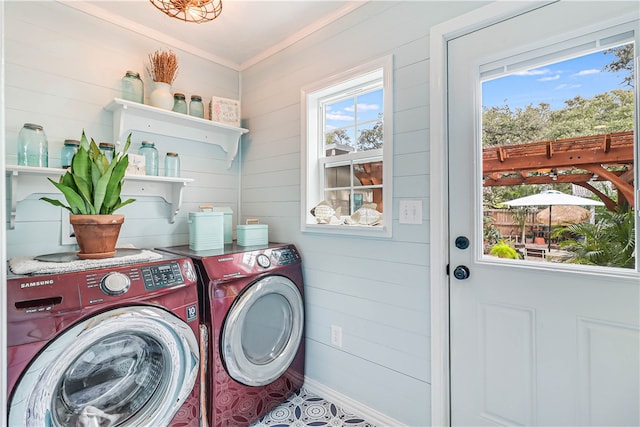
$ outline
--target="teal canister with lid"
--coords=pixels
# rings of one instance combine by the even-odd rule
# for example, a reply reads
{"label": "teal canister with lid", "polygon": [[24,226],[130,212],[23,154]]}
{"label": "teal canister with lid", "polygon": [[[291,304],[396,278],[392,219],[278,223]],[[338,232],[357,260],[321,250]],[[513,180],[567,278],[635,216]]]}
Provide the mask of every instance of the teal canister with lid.
{"label": "teal canister with lid", "polygon": [[192,95],[189,106],[189,115],[200,118],[204,118],[204,107],[202,101],[202,97],[199,95]]}
{"label": "teal canister with lid", "polygon": [[42,126],[37,124],[25,123],[19,133],[18,138],[18,165],[44,167],[48,167],[48,141]]}
{"label": "teal canister with lid", "polygon": [[71,166],[73,157],[76,153],[81,143],[77,140],[66,139],[64,143],[63,147],[61,151],[61,168],[68,168]]}
{"label": "teal canister with lid", "polygon": [[159,166],[159,159],[158,152],[153,142],[146,141],[142,141],[141,146],[138,151],[138,154],[143,155],[145,159],[145,175],[158,176]]}
{"label": "teal canister with lid", "polygon": [[123,99],[140,103],[144,103],[144,85],[140,77],[139,73],[134,71],[128,70],[125,75],[121,80],[122,91],[122,95]]}

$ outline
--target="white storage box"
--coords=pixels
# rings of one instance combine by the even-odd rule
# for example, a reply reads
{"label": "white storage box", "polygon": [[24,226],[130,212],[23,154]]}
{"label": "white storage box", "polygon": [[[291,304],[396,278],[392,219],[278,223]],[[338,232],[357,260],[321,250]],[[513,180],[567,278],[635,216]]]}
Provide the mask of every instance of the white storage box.
{"label": "white storage box", "polygon": [[229,207],[212,207],[213,212],[219,212],[223,213],[224,217],[224,244],[231,244],[233,241],[232,235],[233,213],[232,209]]}
{"label": "white storage box", "polygon": [[237,230],[237,244],[240,246],[263,246],[268,244],[268,224],[247,224],[245,225],[238,225]]}
{"label": "white storage box", "polygon": [[189,249],[196,251],[219,249],[224,247],[224,214],[221,212],[203,211],[205,212],[189,212]]}

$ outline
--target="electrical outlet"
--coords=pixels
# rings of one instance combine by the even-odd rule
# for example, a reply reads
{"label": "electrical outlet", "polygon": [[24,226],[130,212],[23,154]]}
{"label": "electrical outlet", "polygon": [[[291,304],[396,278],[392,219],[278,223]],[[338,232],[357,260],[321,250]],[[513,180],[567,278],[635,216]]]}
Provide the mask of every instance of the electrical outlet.
{"label": "electrical outlet", "polygon": [[337,347],[342,347],[342,328],[339,326],[335,325],[331,325],[331,344]]}

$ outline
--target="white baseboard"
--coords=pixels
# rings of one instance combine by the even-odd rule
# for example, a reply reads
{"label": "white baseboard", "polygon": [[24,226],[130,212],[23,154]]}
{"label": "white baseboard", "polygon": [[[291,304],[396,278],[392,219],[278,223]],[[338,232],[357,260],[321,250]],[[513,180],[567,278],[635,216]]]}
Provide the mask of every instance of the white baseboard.
{"label": "white baseboard", "polygon": [[303,387],[310,392],[319,396],[335,404],[345,410],[363,417],[366,421],[371,423],[377,427],[406,427],[406,425],[361,403],[322,384],[317,381],[305,376]]}

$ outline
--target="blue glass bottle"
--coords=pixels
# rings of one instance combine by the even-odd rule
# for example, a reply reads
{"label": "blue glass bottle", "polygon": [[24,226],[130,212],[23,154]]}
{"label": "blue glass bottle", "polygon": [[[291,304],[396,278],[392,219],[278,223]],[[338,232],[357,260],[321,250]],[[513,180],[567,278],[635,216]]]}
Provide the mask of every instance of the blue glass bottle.
{"label": "blue glass bottle", "polygon": [[18,136],[18,165],[48,167],[48,142],[42,126],[30,123],[25,123]]}
{"label": "blue glass bottle", "polygon": [[177,153],[173,152],[167,152],[165,159],[165,176],[170,177],[180,177],[180,160]]}
{"label": "blue glass bottle", "polygon": [[115,149],[115,144],[103,142],[99,144],[99,148],[103,153],[106,157],[109,163],[113,160]]}
{"label": "blue glass bottle", "polygon": [[187,114],[187,105],[185,99],[185,95],[181,93],[175,93],[174,96],[174,102],[173,111],[176,112],[180,113]]}
{"label": "blue glass bottle", "polygon": [[124,76],[121,81],[122,91],[122,95],[123,99],[132,101],[140,103],[144,103],[144,86],[139,74],[139,73],[132,71],[128,70]]}
{"label": "blue glass bottle", "polygon": [[159,164],[158,156],[158,152],[153,142],[146,141],[142,141],[140,149],[138,150],[138,154],[145,156],[145,171],[146,175],[158,176]]}
{"label": "blue glass bottle", "polygon": [[202,101],[202,97],[198,95],[192,95],[191,100],[189,104],[189,115],[200,118],[204,118],[204,107]]}
{"label": "blue glass bottle", "polygon": [[61,151],[61,168],[68,168],[71,166],[73,157],[76,153],[79,147],[80,141],[68,139],[64,141],[64,145]]}

